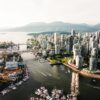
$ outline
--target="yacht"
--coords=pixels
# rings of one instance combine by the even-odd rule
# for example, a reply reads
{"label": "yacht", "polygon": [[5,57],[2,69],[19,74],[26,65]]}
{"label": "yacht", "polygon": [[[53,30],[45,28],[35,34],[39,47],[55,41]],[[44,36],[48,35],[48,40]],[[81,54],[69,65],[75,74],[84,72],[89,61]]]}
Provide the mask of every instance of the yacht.
{"label": "yacht", "polygon": [[29,78],[29,76],[25,76],[23,79],[23,81],[27,81]]}
{"label": "yacht", "polygon": [[1,91],[1,94],[4,95],[8,93],[9,91],[10,93],[10,89],[3,89],[5,90]]}
{"label": "yacht", "polygon": [[9,86],[7,87],[13,90],[16,90],[17,89],[15,85],[14,84],[10,84],[12,85]]}
{"label": "yacht", "polygon": [[16,83],[16,86],[18,86],[22,84],[23,82],[24,81],[20,81]]}

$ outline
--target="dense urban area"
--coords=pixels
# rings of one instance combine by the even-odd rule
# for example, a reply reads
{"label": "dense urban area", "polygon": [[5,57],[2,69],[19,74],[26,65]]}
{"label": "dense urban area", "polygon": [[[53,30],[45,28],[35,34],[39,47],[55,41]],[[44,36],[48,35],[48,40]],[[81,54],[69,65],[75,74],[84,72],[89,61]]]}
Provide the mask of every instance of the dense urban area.
{"label": "dense urban area", "polygon": [[[100,86],[100,53],[100,31],[94,32],[81,33],[77,32],[73,29],[69,34],[65,33],[64,34],[59,32],[46,34],[40,33],[30,33],[26,35],[30,36],[25,43],[15,43],[12,41],[5,42],[0,42],[0,92],[2,100],[8,100],[7,95],[10,100],[14,100],[14,97],[11,96],[9,97],[10,93],[15,92],[15,94],[20,93],[20,96],[17,97],[16,100],[69,100],[88,100],[92,97],[86,97],[86,94],[82,95],[81,91],[86,89],[84,89],[81,85],[88,84],[91,88],[96,89],[99,91],[97,94],[98,96],[98,100],[100,99],[100,97],[98,94],[100,91],[99,92]],[[24,93],[26,91],[25,95],[23,95],[21,99],[21,91]],[[84,81],[85,83],[84,84],[80,81]],[[90,100],[94,100],[95,96],[94,98]],[[16,91],[21,90],[18,92]]]}

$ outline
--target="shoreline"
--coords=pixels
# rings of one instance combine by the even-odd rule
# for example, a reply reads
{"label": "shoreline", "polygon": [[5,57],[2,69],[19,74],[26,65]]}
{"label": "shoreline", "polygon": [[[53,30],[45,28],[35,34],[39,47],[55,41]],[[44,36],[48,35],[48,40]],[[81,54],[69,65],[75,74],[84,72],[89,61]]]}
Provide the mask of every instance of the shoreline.
{"label": "shoreline", "polygon": [[85,72],[87,71],[77,69],[75,65],[74,64],[64,63],[62,64],[66,66],[75,72],[80,74],[82,76],[90,78],[100,79],[100,75],[94,74],[89,72]]}

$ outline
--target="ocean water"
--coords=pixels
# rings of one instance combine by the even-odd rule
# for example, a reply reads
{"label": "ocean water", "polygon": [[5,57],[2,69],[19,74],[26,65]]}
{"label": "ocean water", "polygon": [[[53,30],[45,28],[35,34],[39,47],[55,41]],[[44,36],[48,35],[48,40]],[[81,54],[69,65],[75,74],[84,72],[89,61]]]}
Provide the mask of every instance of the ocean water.
{"label": "ocean water", "polygon": [[25,43],[28,38],[29,38],[31,37],[26,34],[28,33],[22,32],[0,32],[0,42],[4,42],[4,41],[8,42],[11,41],[15,43]]}

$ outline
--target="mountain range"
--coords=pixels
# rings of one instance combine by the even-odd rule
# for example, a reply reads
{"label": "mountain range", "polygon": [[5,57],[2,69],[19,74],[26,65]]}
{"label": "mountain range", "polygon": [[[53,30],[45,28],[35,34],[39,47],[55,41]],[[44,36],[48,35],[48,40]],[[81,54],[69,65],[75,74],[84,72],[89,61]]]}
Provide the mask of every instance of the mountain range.
{"label": "mountain range", "polygon": [[100,23],[95,25],[89,25],[84,23],[80,24],[74,24],[70,23],[58,22],[47,23],[39,22],[33,22],[24,26],[14,28],[4,29],[0,29],[0,31],[5,32],[9,31],[10,32],[37,32],[35,33],[43,32],[58,31],[63,32],[61,31],[65,32],[69,32],[73,29],[77,31],[78,32],[92,32],[100,30]]}

